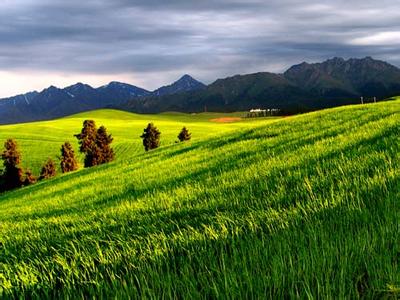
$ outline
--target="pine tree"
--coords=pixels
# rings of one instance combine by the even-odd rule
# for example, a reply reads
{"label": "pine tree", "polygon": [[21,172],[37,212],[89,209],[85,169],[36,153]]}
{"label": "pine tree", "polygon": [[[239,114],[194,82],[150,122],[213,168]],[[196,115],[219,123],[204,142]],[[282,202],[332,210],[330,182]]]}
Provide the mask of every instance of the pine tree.
{"label": "pine tree", "polygon": [[144,133],[141,136],[145,150],[148,151],[159,147],[160,143],[160,136],[161,134],[159,130],[155,127],[153,123],[149,123],[147,127],[144,129]]}
{"label": "pine tree", "polygon": [[113,150],[110,146],[113,140],[112,135],[107,134],[107,129],[103,126],[102,126],[97,130],[96,141],[96,146],[97,146],[95,150],[100,153],[96,156],[100,158],[98,158],[98,164],[102,164],[110,162],[114,160],[114,154]]}
{"label": "pine tree", "polygon": [[35,177],[31,171],[31,170],[27,169],[29,170],[26,170],[25,175],[25,179],[23,185],[26,186],[36,183],[37,181],[36,177]]}
{"label": "pine tree", "polygon": [[84,164],[85,168],[92,167],[98,165],[99,165],[102,160],[102,156],[101,152],[98,148],[96,144],[94,144],[90,146],[90,147],[87,151],[84,160]]}
{"label": "pine tree", "polygon": [[102,125],[97,131],[96,127],[95,122],[91,120],[86,120],[83,125],[83,128],[80,134],[74,135],[78,138],[80,146],[80,151],[85,154],[84,163],[85,167],[90,167],[110,162],[114,160],[114,154],[113,150],[110,146],[113,140],[112,136],[108,134],[106,128]]}
{"label": "pine tree", "polygon": [[80,152],[85,154],[88,152],[95,142],[96,138],[97,131],[95,121],[91,120],[85,120],[83,124],[83,126],[82,130],[80,134],[76,134],[75,136],[78,140],[80,145]]}
{"label": "pine tree", "polygon": [[97,131],[95,122],[92,120],[84,120],[83,127],[81,133],[74,136],[78,139],[80,146],[80,152],[85,154],[84,165],[86,167],[90,167],[98,164],[98,158],[95,156],[98,154],[98,150],[96,146],[96,139]]}
{"label": "pine tree", "polygon": [[48,179],[53,177],[56,176],[56,166],[53,160],[49,158],[48,160],[42,168],[41,171],[40,175],[39,180]]}
{"label": "pine tree", "polygon": [[66,142],[62,145],[61,150],[61,161],[60,163],[62,172],[65,173],[77,170],[78,168],[78,163],[76,160],[74,151],[72,145],[68,142]]}
{"label": "pine tree", "polygon": [[178,136],[178,138],[180,142],[187,141],[191,139],[191,132],[190,134],[186,127],[183,127],[181,131]]}
{"label": "pine tree", "polygon": [[4,169],[2,177],[2,187],[0,187],[1,190],[10,190],[16,188],[21,187],[23,183],[23,170],[18,166],[21,162],[21,155],[18,149],[16,141],[12,139],[8,139],[4,145],[5,149],[2,154]]}

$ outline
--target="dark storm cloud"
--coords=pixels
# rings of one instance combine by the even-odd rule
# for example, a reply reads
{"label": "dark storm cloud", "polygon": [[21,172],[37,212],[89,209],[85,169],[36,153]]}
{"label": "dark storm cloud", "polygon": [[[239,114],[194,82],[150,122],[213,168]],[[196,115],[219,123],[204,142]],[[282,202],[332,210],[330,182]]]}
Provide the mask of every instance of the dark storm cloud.
{"label": "dark storm cloud", "polygon": [[371,55],[400,65],[400,44],[397,40],[400,35],[400,6],[397,0],[359,1],[273,0],[269,1],[223,0],[150,0],[144,1],[112,0],[65,1],[49,0],[3,0],[0,4],[0,70],[30,70],[70,72],[76,74],[110,74],[131,73],[148,78],[151,87],[151,76],[172,76],[171,81],[179,73],[189,72],[203,80],[210,81],[220,76],[257,71],[282,71],[291,64],[305,60],[316,61],[334,56],[353,57]]}

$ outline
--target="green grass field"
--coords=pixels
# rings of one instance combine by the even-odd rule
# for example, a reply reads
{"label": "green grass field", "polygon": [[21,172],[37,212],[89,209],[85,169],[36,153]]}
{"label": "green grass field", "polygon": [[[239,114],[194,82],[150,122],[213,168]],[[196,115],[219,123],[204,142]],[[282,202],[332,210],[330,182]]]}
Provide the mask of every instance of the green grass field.
{"label": "green grass field", "polygon": [[[282,119],[250,121],[228,124],[208,123],[209,116],[188,116],[180,114],[141,116],[111,111],[99,111],[54,121],[0,127],[0,138],[14,137],[20,142],[26,164],[36,170],[47,156],[56,156],[61,143],[79,131],[84,118],[94,118],[98,125],[104,124],[115,137],[115,147],[118,160],[110,164],[75,172],[25,188],[0,195],[0,296],[6,297],[57,298],[181,298],[185,299],[222,298],[312,298],[321,299],[364,298],[399,298],[400,291],[400,100],[375,104],[344,107]],[[163,134],[163,147],[145,154],[138,137],[148,121],[154,121]],[[174,145],[179,129],[186,124],[193,133],[193,142]]]}
{"label": "green grass field", "polygon": [[183,126],[187,126],[193,134],[193,142],[238,129],[251,127],[254,122],[269,122],[275,118],[253,119],[243,119],[243,121],[228,124],[211,122],[209,120],[220,118],[225,116],[229,117],[244,116],[245,113],[222,114],[218,113],[204,113],[193,115],[178,113],[165,113],[157,115],[143,115],[113,110],[101,110],[93,112],[80,114],[53,121],[39,122],[23,124],[0,126],[0,139],[1,147],[6,138],[15,138],[19,144],[23,159],[22,166],[30,169],[36,174],[40,173],[40,168],[49,157],[57,161],[60,154],[61,145],[66,141],[72,142],[77,154],[78,146],[77,140],[73,135],[80,132],[84,119],[94,119],[98,127],[103,124],[114,137],[113,146],[118,160],[122,160],[143,152],[143,145],[140,136],[149,122],[153,122],[162,133],[161,140],[163,146],[173,145],[177,139],[177,135]]}

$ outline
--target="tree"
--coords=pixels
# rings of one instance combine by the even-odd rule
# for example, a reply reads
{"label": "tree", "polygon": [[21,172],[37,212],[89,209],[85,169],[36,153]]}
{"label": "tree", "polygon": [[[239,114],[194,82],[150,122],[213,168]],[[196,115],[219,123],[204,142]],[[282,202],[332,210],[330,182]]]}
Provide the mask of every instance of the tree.
{"label": "tree", "polygon": [[74,151],[72,145],[68,142],[66,142],[62,145],[61,150],[61,161],[60,163],[62,172],[65,173],[77,170],[78,168],[78,163],[76,160]]}
{"label": "tree", "polygon": [[53,177],[56,176],[56,166],[53,160],[49,158],[43,167],[42,167],[40,175],[39,180],[48,179]]}
{"label": "tree", "polygon": [[35,177],[31,171],[31,170],[27,169],[29,170],[26,170],[25,175],[25,179],[23,183],[24,186],[26,186],[36,183],[37,181],[36,177]]}
{"label": "tree", "polygon": [[80,147],[80,152],[84,153],[85,155],[84,163],[85,167],[90,167],[106,163],[114,160],[114,154],[113,150],[110,146],[113,140],[112,136],[108,134],[106,128],[102,125],[97,131],[95,123],[93,120],[86,120],[83,124],[83,128],[80,134],[75,135],[79,141]]}
{"label": "tree", "polygon": [[183,127],[181,131],[178,136],[178,138],[180,142],[187,141],[191,139],[191,132],[190,134],[186,127]]}
{"label": "tree", "polygon": [[1,190],[10,190],[16,188],[21,187],[23,183],[23,170],[18,166],[21,162],[21,155],[18,148],[16,141],[12,139],[8,139],[4,145],[5,149],[2,154],[4,169],[2,177],[2,185]]}
{"label": "tree", "polygon": [[83,127],[80,134],[76,134],[75,137],[77,138],[80,145],[80,152],[85,154],[84,165],[86,167],[90,167],[96,165],[97,161],[95,157],[97,153],[96,144],[96,139],[97,131],[95,122],[92,120],[84,120]]}
{"label": "tree", "polygon": [[86,154],[92,147],[95,142],[96,138],[97,131],[95,121],[91,120],[85,120],[83,124],[83,127],[81,133],[75,135],[75,136],[78,140],[80,145],[80,152]]}
{"label": "tree", "polygon": [[112,144],[113,139],[111,134],[107,134],[107,129],[103,126],[102,126],[97,130],[96,139],[96,147],[95,151],[99,153],[95,156],[98,162],[98,164],[102,164],[110,162],[114,160],[114,154],[113,150],[110,146],[111,142]]}
{"label": "tree", "polygon": [[101,153],[98,148],[96,144],[93,144],[87,151],[84,160],[84,167],[87,168],[95,166],[100,164],[101,159]]}
{"label": "tree", "polygon": [[159,147],[160,143],[160,136],[161,134],[159,130],[155,127],[153,123],[149,123],[147,127],[144,129],[144,133],[141,136],[145,150],[148,151]]}

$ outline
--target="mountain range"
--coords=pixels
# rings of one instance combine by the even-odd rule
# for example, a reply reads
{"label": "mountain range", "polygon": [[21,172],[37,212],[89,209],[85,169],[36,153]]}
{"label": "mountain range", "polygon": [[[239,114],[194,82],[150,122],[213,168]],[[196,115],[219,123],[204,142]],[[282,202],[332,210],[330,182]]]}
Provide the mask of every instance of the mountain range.
{"label": "mountain range", "polygon": [[358,103],[361,97],[369,98],[376,97],[380,99],[400,95],[400,69],[383,61],[375,60],[370,57],[360,59],[353,59],[333,58],[321,63],[310,64],[305,62],[291,67],[285,72],[281,74],[263,72],[245,75],[237,75],[223,79],[219,79],[207,86],[187,75],[170,85],[162,87],[152,92],[126,83],[112,82],[107,85],[97,88],[80,83],[61,89],[52,86],[40,92],[31,92],[26,94],[0,100],[0,124],[14,123],[57,118],[79,112],[102,108],[115,108],[142,113],[156,113],[166,111],[199,112],[204,110],[213,111],[230,111],[247,110],[253,108],[278,108],[288,112],[295,112],[319,109],[354,103]]}
{"label": "mountain range", "polygon": [[0,99],[0,124],[4,124],[25,122],[52,119],[69,115],[76,113],[103,108],[108,108],[120,106],[132,99],[136,99],[153,96],[161,97],[176,93],[197,90],[205,88],[205,85],[188,75],[184,75],[182,78],[170,85],[162,87],[152,92],[146,90],[129,84],[114,81],[98,88],[94,88],[87,84],[79,83],[62,89],[52,86],[40,92],[32,92],[4,99]]}
{"label": "mountain range", "polygon": [[234,111],[247,110],[253,108],[278,108],[289,113],[293,113],[356,103],[360,103],[360,97],[364,97],[369,102],[375,97],[379,99],[400,95],[400,69],[385,62],[366,57],[362,59],[353,59],[333,58],[321,63],[310,64],[305,62],[291,67],[282,74],[278,74],[263,72],[245,75],[238,75],[218,80],[201,90],[157,97],[150,96],[139,99],[133,99],[120,106],[121,109],[144,113],[153,113],[172,110],[174,111],[193,112],[206,110],[211,111]]}

